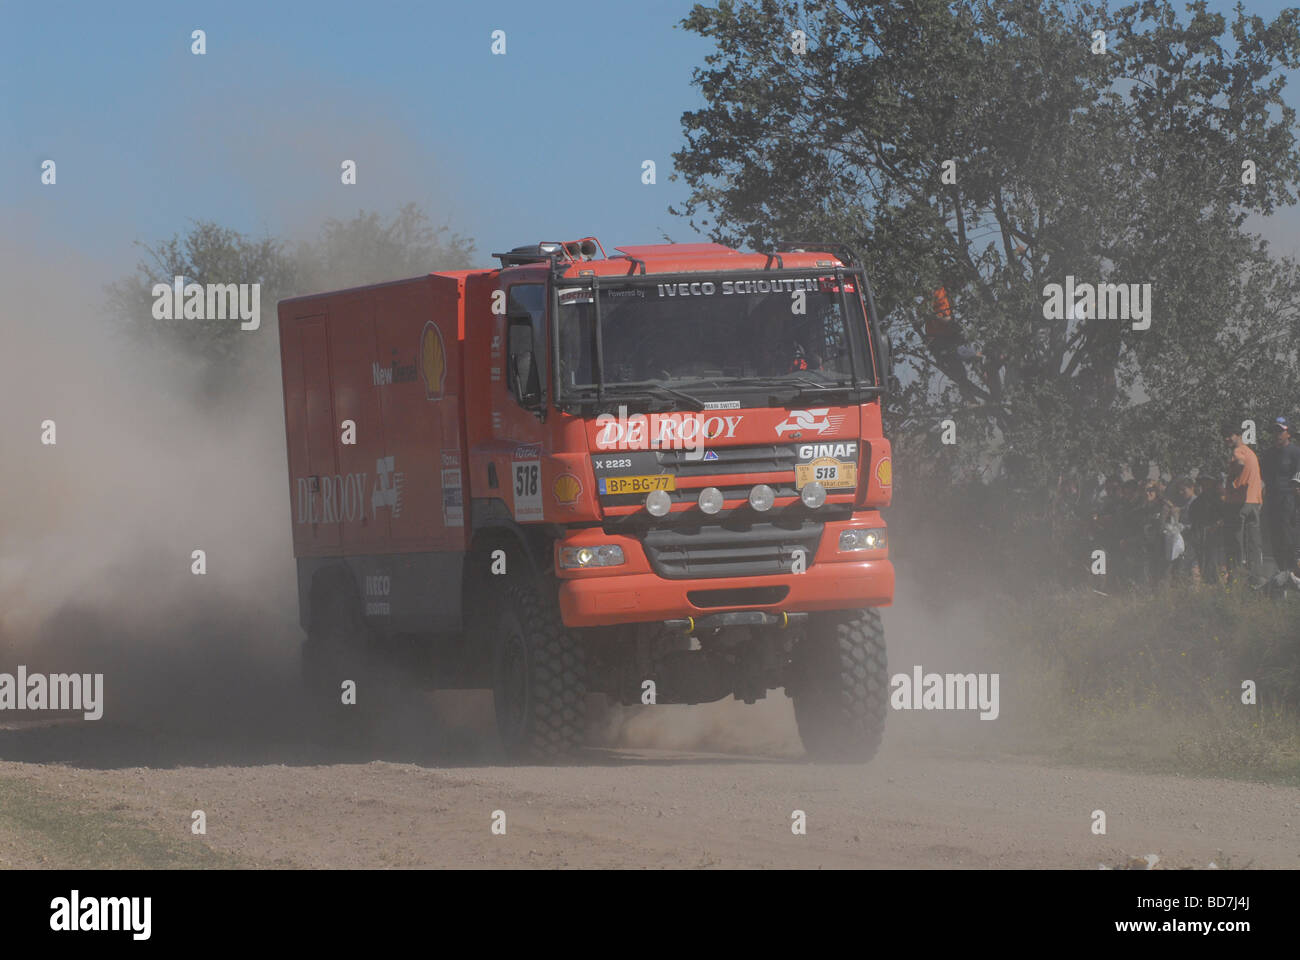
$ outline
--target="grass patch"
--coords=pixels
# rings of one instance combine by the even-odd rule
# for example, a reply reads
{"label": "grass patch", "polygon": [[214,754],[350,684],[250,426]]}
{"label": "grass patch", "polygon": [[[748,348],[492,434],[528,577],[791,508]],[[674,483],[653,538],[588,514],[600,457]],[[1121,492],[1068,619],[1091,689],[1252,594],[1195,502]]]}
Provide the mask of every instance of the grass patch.
{"label": "grass patch", "polygon": [[168,837],[115,813],[88,809],[66,799],[48,796],[30,783],[13,777],[0,777],[0,831],[14,848],[37,851],[46,858],[38,866],[70,869],[234,868],[250,866],[240,858],[213,850],[199,836],[192,839]]}
{"label": "grass patch", "polygon": [[[1101,596],[1089,590],[1060,593],[1004,605],[1000,627],[1012,665],[1009,679],[1018,696],[1004,698],[1006,715],[1020,743],[1060,760],[1106,763],[1194,775],[1241,777],[1300,785],[1300,601],[1273,601],[1243,587],[1189,585],[1129,596]],[[1253,681],[1255,704],[1243,703],[1243,681]]]}

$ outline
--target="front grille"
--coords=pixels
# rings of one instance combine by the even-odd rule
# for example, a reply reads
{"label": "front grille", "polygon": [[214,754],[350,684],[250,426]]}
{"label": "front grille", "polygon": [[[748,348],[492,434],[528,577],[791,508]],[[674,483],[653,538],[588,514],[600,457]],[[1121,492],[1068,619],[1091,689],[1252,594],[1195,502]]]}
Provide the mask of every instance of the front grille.
{"label": "front grille", "polygon": [[774,575],[792,572],[797,549],[803,551],[805,569],[811,567],[824,527],[823,522],[791,517],[770,521],[757,521],[742,515],[732,515],[719,522],[675,524],[671,526],[646,529],[639,533],[649,562],[656,573],[666,579],[711,578]]}
{"label": "front grille", "polygon": [[778,445],[726,447],[691,451],[683,450],[656,450],[655,455],[660,467],[681,477],[709,476],[723,474],[746,474],[793,471],[798,454],[794,445]]}

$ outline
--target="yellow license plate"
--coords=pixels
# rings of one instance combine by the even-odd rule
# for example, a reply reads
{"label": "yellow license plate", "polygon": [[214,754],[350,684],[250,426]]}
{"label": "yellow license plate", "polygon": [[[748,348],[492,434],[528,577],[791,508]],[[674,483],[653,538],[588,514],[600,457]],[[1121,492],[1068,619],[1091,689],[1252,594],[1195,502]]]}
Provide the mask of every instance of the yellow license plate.
{"label": "yellow license plate", "polygon": [[607,495],[642,494],[657,490],[671,491],[676,489],[676,479],[674,475],[668,474],[659,475],[619,477],[604,478],[600,481],[601,493]]}
{"label": "yellow license plate", "polygon": [[827,488],[850,488],[856,485],[856,465],[828,458],[818,458],[807,464],[796,465],[796,488],[801,489],[806,485],[815,481]]}

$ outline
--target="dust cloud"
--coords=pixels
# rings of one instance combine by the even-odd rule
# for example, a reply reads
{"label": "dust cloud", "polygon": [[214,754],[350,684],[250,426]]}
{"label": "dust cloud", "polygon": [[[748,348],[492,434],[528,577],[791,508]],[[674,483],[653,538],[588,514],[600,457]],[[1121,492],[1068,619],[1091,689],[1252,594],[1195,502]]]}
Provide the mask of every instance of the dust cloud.
{"label": "dust cloud", "polygon": [[[196,387],[204,377],[199,361],[123,340],[105,314],[95,264],[51,261],[10,243],[3,256],[5,350],[0,368],[4,444],[0,460],[0,669],[105,674],[105,720],[161,732],[273,739],[300,737],[310,720],[298,674],[298,627],[274,304],[264,304],[261,329],[243,335],[261,338],[234,387],[214,399]],[[731,701],[693,706],[611,707],[594,718],[594,742],[608,746],[798,756],[801,752],[791,701],[778,689],[753,706]],[[936,604],[933,589],[901,572],[896,605],[884,611],[891,674],[912,669],[988,672],[999,669],[971,605]],[[492,738],[491,696],[446,691],[403,708],[398,735],[477,744]],[[958,742],[992,735],[974,715],[890,713],[885,746],[894,741]],[[54,420],[57,444],[41,444],[42,422]],[[207,574],[191,573],[194,550],[206,551]]]}
{"label": "dust cloud", "polygon": [[[54,261],[10,243],[0,262],[5,341],[0,370],[4,445],[0,454],[0,661],[9,672],[21,663],[30,671],[104,673],[104,722],[129,722],[168,731],[185,728],[250,729],[295,709],[297,644],[296,599],[286,488],[282,406],[273,344],[266,343],[224,401],[200,400],[201,369],[195,360],[124,342],[106,316],[95,264]],[[246,335],[275,338],[274,305],[263,309],[262,328]],[[196,549],[206,552],[206,575],[190,572]],[[53,421],[57,443],[42,444],[43,422]]]}
{"label": "dust cloud", "polygon": [[[756,754],[779,757],[802,757],[792,700],[779,688],[752,705],[730,699],[709,704],[612,707],[593,724],[595,741],[622,748]],[[894,605],[882,610],[890,675],[911,673],[915,664],[928,673],[1006,673],[1011,667],[997,636],[990,630],[987,603],[974,596],[937,596],[931,580],[922,580],[905,569],[899,571]],[[977,712],[889,710],[882,750],[949,749],[964,751],[999,750],[1009,725],[980,721]]]}

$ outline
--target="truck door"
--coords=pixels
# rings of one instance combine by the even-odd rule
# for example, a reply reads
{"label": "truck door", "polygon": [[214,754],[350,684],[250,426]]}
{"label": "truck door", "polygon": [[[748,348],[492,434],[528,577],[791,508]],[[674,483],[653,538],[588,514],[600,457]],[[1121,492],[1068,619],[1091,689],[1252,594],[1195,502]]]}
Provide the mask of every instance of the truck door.
{"label": "truck door", "polygon": [[548,390],[546,315],[546,288],[543,283],[525,282],[508,285],[503,379],[512,401],[503,406],[503,433],[506,438],[523,442],[513,453],[507,478],[514,517],[519,522],[541,520],[544,516],[540,447],[528,444],[540,435],[539,423],[529,409]]}

